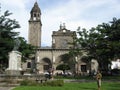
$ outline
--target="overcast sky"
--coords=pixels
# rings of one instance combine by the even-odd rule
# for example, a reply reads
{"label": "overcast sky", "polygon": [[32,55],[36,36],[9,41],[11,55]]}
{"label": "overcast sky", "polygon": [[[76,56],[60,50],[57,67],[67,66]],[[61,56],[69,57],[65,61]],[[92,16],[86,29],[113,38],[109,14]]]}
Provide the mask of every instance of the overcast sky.
{"label": "overcast sky", "polygon": [[17,20],[21,26],[21,28],[15,31],[19,31],[20,32],[20,36],[25,37],[26,40],[28,40],[28,21],[30,17],[30,13],[31,9],[36,1],[37,1],[41,10],[42,14],[42,46],[51,46],[51,41],[52,39],[51,34],[52,36],[52,31],[57,31],[59,28],[60,23],[64,23],[66,24],[66,28],[75,32],[79,25],[82,28],[86,28],[88,29],[104,22],[107,23],[110,21],[112,21],[113,17],[120,18],[120,0],[0,0],[1,6],[1,14],[7,10],[8,10],[13,13],[10,18],[13,18]]}

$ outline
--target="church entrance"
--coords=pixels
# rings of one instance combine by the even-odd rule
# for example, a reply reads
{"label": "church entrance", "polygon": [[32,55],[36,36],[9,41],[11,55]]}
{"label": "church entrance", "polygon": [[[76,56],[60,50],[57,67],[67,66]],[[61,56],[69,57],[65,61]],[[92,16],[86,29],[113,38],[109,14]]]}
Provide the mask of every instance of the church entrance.
{"label": "church entrance", "polygon": [[43,61],[43,68],[44,72],[48,71],[50,67],[51,69],[52,65],[52,64],[50,59],[48,58],[44,58]]}

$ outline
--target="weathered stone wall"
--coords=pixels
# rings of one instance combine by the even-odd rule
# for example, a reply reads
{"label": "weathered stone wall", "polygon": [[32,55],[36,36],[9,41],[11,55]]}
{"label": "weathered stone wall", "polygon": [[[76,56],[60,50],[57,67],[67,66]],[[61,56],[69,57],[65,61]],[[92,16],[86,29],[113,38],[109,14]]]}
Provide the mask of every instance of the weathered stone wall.
{"label": "weathered stone wall", "polygon": [[41,45],[41,25],[40,21],[30,21],[29,24],[29,39],[28,39],[30,44],[34,46],[36,46],[40,47]]}

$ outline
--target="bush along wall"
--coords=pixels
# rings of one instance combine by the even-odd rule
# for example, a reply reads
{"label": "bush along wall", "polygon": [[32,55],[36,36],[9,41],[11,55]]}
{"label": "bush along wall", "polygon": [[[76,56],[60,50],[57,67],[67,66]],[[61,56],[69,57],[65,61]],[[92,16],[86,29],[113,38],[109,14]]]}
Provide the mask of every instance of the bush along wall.
{"label": "bush along wall", "polygon": [[62,80],[53,80],[42,82],[40,83],[35,81],[29,80],[24,80],[20,82],[20,85],[23,86],[63,86],[64,85],[64,81]]}

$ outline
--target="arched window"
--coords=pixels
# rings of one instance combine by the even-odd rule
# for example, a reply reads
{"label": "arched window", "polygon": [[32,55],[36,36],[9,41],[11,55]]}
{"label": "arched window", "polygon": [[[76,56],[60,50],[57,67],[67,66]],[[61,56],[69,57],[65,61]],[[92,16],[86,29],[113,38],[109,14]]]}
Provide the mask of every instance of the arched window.
{"label": "arched window", "polygon": [[27,64],[27,68],[31,68],[31,62],[28,62]]}
{"label": "arched window", "polygon": [[36,17],[36,14],[34,14],[34,17]]}
{"label": "arched window", "polygon": [[82,72],[86,72],[87,70],[87,66],[85,65],[81,65],[81,70]]}

